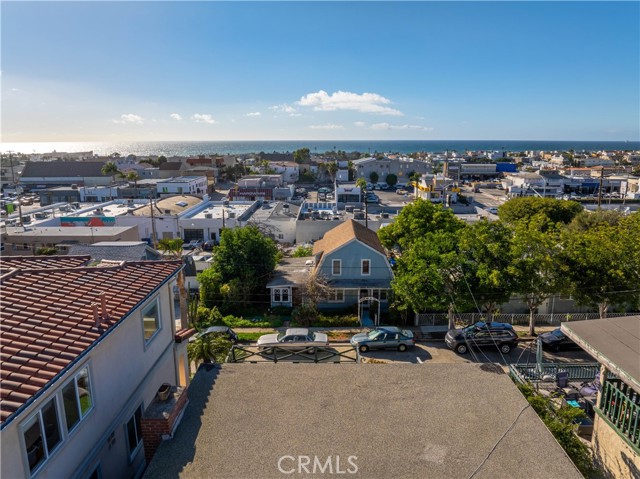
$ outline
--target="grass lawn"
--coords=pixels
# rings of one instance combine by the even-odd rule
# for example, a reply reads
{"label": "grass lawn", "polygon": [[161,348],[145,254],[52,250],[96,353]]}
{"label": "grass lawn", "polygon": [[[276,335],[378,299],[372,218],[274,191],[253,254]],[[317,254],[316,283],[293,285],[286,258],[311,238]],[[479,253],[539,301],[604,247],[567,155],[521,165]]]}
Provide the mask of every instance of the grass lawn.
{"label": "grass lawn", "polygon": [[266,334],[274,333],[276,332],[275,330],[270,332],[269,331],[265,332],[266,331],[260,332],[239,332],[237,333],[239,342],[245,342],[256,341],[260,338],[259,337]]}

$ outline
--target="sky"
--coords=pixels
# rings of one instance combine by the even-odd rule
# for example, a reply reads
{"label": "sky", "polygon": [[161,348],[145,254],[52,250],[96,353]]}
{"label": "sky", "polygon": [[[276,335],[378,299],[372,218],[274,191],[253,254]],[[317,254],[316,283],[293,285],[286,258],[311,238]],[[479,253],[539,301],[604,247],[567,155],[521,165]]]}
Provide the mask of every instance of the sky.
{"label": "sky", "polygon": [[640,2],[120,2],[1,2],[1,136],[2,142],[186,140],[448,140],[452,139],[575,140],[640,140]]}

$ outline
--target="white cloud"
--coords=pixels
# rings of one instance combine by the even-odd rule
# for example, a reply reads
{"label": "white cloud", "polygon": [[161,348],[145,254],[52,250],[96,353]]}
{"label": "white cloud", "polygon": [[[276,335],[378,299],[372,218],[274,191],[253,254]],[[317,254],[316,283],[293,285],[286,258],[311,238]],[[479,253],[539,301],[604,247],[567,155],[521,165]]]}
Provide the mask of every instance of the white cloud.
{"label": "white cloud", "polygon": [[183,119],[183,118],[180,114],[176,113],[173,113],[169,116],[173,119],[178,121],[182,121]]}
{"label": "white cloud", "polygon": [[297,110],[291,106],[286,104],[279,104],[281,105],[276,105],[269,107],[269,110],[279,113],[285,113],[293,117],[301,116],[301,114],[297,112]]}
{"label": "white cloud", "polygon": [[128,114],[122,114],[119,119],[113,120],[114,123],[123,124],[133,123],[138,124],[142,124],[144,121],[143,117],[130,113]]}
{"label": "white cloud", "polygon": [[407,124],[399,125],[395,125],[387,123],[377,123],[371,125],[369,129],[376,130],[412,130],[427,131],[431,131],[434,129],[430,127],[426,127],[419,125],[413,125]]}
{"label": "white cloud", "polygon": [[353,124],[357,127],[361,128],[366,126],[366,123],[362,121],[353,122],[355,123]]}
{"label": "white cloud", "polygon": [[366,93],[360,94],[349,92],[339,91],[335,92],[330,95],[326,92],[321,90],[314,93],[310,93],[302,97],[297,103],[302,106],[313,107],[314,110],[319,111],[351,110],[366,113],[372,113],[399,116],[403,115],[401,111],[385,106],[392,102],[388,99],[375,93]]}
{"label": "white cloud", "polygon": [[252,112],[248,113],[244,116],[251,117],[257,117],[261,116],[261,113],[259,112]]}
{"label": "white cloud", "polygon": [[326,123],[328,124],[314,125],[309,126],[309,128],[319,130],[338,130],[343,129],[345,128],[341,125]]}
{"label": "white cloud", "polygon": [[208,114],[202,114],[196,113],[190,118],[193,120],[197,123],[201,123],[214,124],[217,122],[212,118],[212,115]]}

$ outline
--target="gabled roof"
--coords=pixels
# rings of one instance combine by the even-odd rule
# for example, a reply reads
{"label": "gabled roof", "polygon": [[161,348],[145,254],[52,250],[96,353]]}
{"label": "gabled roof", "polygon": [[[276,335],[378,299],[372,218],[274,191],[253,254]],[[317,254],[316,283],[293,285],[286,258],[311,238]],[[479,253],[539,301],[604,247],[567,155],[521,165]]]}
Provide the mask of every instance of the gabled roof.
{"label": "gabled roof", "polygon": [[349,219],[340,225],[326,232],[322,239],[315,242],[313,246],[313,255],[326,255],[346,244],[355,238],[385,256],[385,252],[376,233],[363,225],[351,219]]}
{"label": "gabled roof", "polygon": [[33,162],[29,161],[25,165],[21,178],[40,177],[47,177],[51,178],[64,177],[93,177],[112,176],[110,175],[103,175],[101,171],[106,162],[102,161],[62,161],[40,162]]}
{"label": "gabled roof", "polygon": [[[68,267],[68,257],[59,258],[49,257],[53,261],[60,261],[58,268],[53,268],[53,263],[42,269],[14,270],[0,278],[0,314],[2,318],[0,325],[0,357],[2,361],[0,391],[0,417],[3,427],[26,404],[77,360],[94,344],[112,331],[116,325],[160,286],[180,270],[181,261],[156,261],[124,263],[105,267]],[[97,328],[94,321],[92,304],[100,301],[100,292],[105,294],[108,316]]]}
{"label": "gabled roof", "polygon": [[65,256],[13,256],[0,258],[0,274],[4,274],[14,269],[26,270],[29,269],[45,269],[68,268],[83,266],[87,264],[92,258],[87,255],[69,255]]}

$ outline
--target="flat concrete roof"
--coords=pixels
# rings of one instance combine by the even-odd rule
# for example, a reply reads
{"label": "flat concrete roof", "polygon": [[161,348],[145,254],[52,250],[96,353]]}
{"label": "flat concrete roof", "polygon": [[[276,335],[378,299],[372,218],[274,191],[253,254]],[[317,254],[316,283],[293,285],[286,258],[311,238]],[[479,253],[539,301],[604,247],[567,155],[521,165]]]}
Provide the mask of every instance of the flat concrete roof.
{"label": "flat concrete roof", "polygon": [[[494,365],[460,364],[266,364],[227,364],[198,370],[189,389],[189,405],[173,438],[161,444],[145,473],[145,478],[274,478],[311,476],[298,468],[299,456],[309,456],[311,472],[316,456],[323,466],[330,460],[333,473],[343,477],[368,478],[427,478],[431,479],[468,478],[578,478],[582,476],[502,369]],[[355,463],[356,474],[344,473],[349,467],[352,471]]]}
{"label": "flat concrete roof", "polygon": [[608,369],[633,387],[636,391],[640,391],[640,316],[629,316],[624,317],[561,323],[561,328],[563,332]]}

